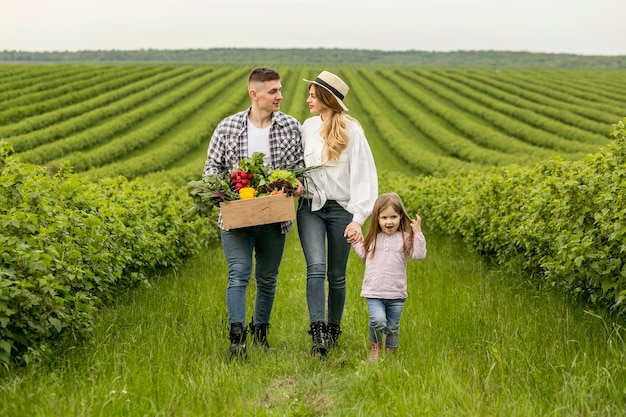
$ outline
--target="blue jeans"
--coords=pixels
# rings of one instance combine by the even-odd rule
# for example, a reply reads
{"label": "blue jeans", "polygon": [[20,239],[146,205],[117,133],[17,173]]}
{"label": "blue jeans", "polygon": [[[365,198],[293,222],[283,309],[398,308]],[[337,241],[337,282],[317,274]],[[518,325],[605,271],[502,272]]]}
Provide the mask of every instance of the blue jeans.
{"label": "blue jeans", "polygon": [[226,296],[229,324],[240,322],[245,325],[246,313],[246,290],[251,276],[253,265],[253,251],[255,255],[255,278],[257,287],[254,314],[254,325],[269,324],[275,296],[278,272],[285,245],[286,235],[281,233],[280,223],[235,229],[227,231],[221,230],[222,247],[228,264],[228,283]]}
{"label": "blue jeans", "polygon": [[366,298],[370,318],[369,329],[369,339],[371,343],[375,343],[382,342],[384,332],[387,335],[385,343],[386,348],[398,348],[399,324],[405,300],[406,299],[382,299]]}
{"label": "blue jeans", "polygon": [[325,310],[326,302],[325,280],[328,276],[328,314],[327,323],[341,325],[346,296],[346,267],[351,247],[344,236],[345,227],[352,221],[353,216],[334,201],[328,201],[319,211],[311,211],[310,200],[301,198],[297,214],[297,224],[299,236],[307,264],[307,275],[306,294],[309,313],[311,323],[326,320]]}

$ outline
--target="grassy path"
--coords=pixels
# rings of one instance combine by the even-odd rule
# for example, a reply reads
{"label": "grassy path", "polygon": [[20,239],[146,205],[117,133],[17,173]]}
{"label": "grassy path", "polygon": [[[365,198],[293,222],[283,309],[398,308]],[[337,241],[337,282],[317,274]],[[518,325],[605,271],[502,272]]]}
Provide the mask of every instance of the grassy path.
{"label": "grassy path", "polygon": [[385,357],[377,364],[367,363],[367,313],[364,301],[358,296],[363,265],[353,255],[349,267],[349,288],[341,346],[323,361],[310,356],[304,283],[306,269],[295,229],[289,235],[269,337],[274,350],[269,353],[250,345],[248,361],[231,362],[227,356],[225,293],[226,267],[220,248],[210,249],[175,272],[166,273],[151,285],[130,291],[102,313],[89,340],[76,341],[50,362],[0,374],[0,416],[250,416],[321,415],[344,416],[412,415],[419,416],[625,416],[626,402],[626,366],[624,329],[548,291],[537,290],[520,277],[487,268],[481,260],[456,241],[427,234],[429,252],[426,261],[409,263],[409,296],[401,323],[400,348],[395,358]]}

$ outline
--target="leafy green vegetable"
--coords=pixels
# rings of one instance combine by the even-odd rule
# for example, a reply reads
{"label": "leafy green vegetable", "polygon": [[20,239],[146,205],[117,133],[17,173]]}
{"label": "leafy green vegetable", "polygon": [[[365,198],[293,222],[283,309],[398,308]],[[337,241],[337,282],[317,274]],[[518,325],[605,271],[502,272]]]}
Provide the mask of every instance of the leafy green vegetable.
{"label": "leafy green vegetable", "polygon": [[294,188],[298,186],[298,181],[295,176],[293,172],[288,170],[282,169],[277,169],[272,171],[268,177],[268,182],[271,183],[278,180],[287,180]]}
{"label": "leafy green vegetable", "polygon": [[270,164],[265,164],[264,159],[265,154],[261,152],[254,152],[251,158],[246,158],[241,161],[239,165],[242,171],[246,172],[255,176],[260,176],[263,178],[267,178],[271,169]]}
{"label": "leafy green vegetable", "polygon": [[189,214],[192,215],[197,213],[203,216],[209,215],[214,206],[218,206],[220,202],[234,200],[239,198],[238,194],[231,189],[231,180],[229,172],[218,173],[204,176],[199,180],[189,182],[186,187],[187,192],[194,202],[194,207]]}

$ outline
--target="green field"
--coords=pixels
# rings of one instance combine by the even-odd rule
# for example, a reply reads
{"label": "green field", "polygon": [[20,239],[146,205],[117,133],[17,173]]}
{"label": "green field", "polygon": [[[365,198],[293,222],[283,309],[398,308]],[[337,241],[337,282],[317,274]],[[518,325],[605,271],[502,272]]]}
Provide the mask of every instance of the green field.
{"label": "green field", "polygon": [[[324,362],[310,355],[304,281],[306,269],[296,230],[290,232],[280,275],[269,340],[275,350],[268,352],[250,345],[248,361],[233,362],[228,357],[225,260],[216,239],[178,265],[173,251],[191,238],[180,222],[187,203],[177,192],[183,184],[200,177],[210,136],[219,119],[247,107],[246,80],[249,64],[85,64],[0,65],[0,138],[11,143],[19,160],[62,173],[58,176],[34,174],[0,152],[0,169],[9,173],[0,184],[0,252],[0,335],[0,354],[12,353],[9,343],[22,348],[18,353],[32,362],[16,364],[0,361],[0,415],[5,416],[504,416],[626,416],[626,329],[623,315],[575,294],[624,295],[626,210],[625,125],[617,151],[597,154],[616,142],[610,134],[626,113],[626,71],[591,69],[478,69],[343,65],[327,67],[282,64],[283,110],[303,121],[308,115],[305,79],[326,68],[338,73],[352,86],[346,104],[365,129],[384,185],[409,196],[406,203],[439,217],[423,216],[429,256],[423,261],[409,263],[409,289],[398,354],[371,365],[367,360],[367,310],[359,292],[364,266],[354,255],[348,267],[348,296],[341,344]],[[541,280],[538,272],[528,273],[521,263],[544,251],[551,256],[553,270],[560,269],[558,254],[564,253],[565,284]],[[31,348],[10,325],[16,316],[34,334],[56,335],[55,328],[67,325],[61,337]],[[527,251],[519,263],[497,264],[471,247],[479,239],[482,253],[497,256],[518,244]],[[38,305],[55,301],[72,310],[60,320]],[[453,236],[428,228],[436,223],[458,228]],[[575,238],[582,243],[569,260],[567,242]],[[590,281],[588,289],[568,275],[570,270]],[[455,177],[457,169],[469,169],[478,175]],[[65,174],[64,160],[70,162],[78,176]],[[125,276],[108,269],[128,264]],[[476,182],[457,190],[465,177]],[[465,213],[474,229],[464,229]],[[552,254],[550,244],[563,239]],[[101,304],[97,297],[115,295]]]}
{"label": "green field", "polygon": [[[458,168],[480,169],[513,164],[529,165],[559,155],[566,159],[578,159],[609,143],[609,133],[626,109],[626,72],[601,70],[549,70],[425,69],[401,67],[340,66],[332,69],[342,75],[351,86],[348,102],[353,116],[361,121],[375,154],[378,167],[410,174],[444,174]],[[188,65],[76,65],[0,66],[0,137],[11,142],[23,162],[54,167],[68,159],[77,172],[95,179],[119,174],[131,178],[165,171],[173,181],[190,180],[200,175],[211,131],[220,119],[247,106],[246,78],[251,66],[206,64]],[[319,73],[320,67],[282,66],[284,93],[282,110],[303,121],[309,114],[306,105],[306,84],[300,80]]]}

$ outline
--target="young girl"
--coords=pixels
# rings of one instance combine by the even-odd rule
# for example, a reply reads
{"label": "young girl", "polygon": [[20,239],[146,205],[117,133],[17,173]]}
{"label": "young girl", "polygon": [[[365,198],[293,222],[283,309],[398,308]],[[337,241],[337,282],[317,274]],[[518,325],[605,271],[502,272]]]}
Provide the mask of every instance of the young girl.
{"label": "young girl", "polygon": [[352,243],[355,252],[365,263],[365,271],[362,287],[361,296],[366,298],[370,318],[369,329],[369,338],[371,346],[369,361],[374,362],[378,360],[383,340],[383,334],[386,333],[385,347],[388,353],[395,353],[398,346],[399,322],[407,293],[406,261],[408,257],[415,259],[424,259],[426,255],[426,241],[421,229],[421,218],[417,214],[414,221],[409,217],[401,199],[396,193],[381,194],[375,202],[368,232],[364,239]]}

